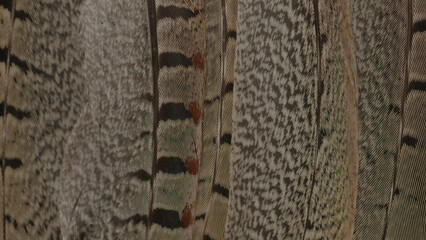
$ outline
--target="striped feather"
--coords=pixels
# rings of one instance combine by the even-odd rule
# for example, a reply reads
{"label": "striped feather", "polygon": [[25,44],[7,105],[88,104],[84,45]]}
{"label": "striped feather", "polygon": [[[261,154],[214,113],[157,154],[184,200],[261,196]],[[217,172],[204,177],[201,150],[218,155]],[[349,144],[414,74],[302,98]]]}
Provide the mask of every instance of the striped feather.
{"label": "striped feather", "polygon": [[81,62],[82,50],[79,44],[77,20],[79,1],[68,0],[62,1],[0,0],[0,106],[3,120],[1,124],[2,171],[1,198],[1,239],[57,239],[61,238],[60,213],[60,196],[59,173],[64,156],[64,148],[73,126],[77,119],[85,99],[82,93],[84,86],[81,77]]}
{"label": "striped feather", "polygon": [[206,214],[206,221],[203,230],[203,234],[204,238],[219,240],[220,239],[225,239],[225,229],[228,207],[229,189],[230,185],[229,180],[229,159],[231,151],[232,129],[232,105],[233,101],[234,65],[235,50],[236,34],[231,34],[236,32],[236,23],[237,7],[238,1],[234,0],[232,1],[222,1],[223,14],[222,18],[223,30],[222,36],[224,45],[222,51],[223,58],[221,100],[221,107],[219,133],[217,139],[219,146],[213,179],[211,187],[211,197]]}
{"label": "striped feather", "polygon": [[384,239],[426,239],[426,185],[425,181],[426,171],[426,124],[426,61],[426,6],[424,1],[414,0],[407,0],[406,20],[407,24],[405,57],[403,60],[405,64],[404,69],[404,84],[402,96],[400,125],[396,159],[393,180],[392,192],[388,210],[386,226],[383,235]]}
{"label": "striped feather", "polygon": [[153,178],[152,203],[150,215],[150,224],[149,235],[151,239],[179,239],[190,238],[194,231],[193,226],[195,215],[199,165],[201,160],[202,146],[204,87],[206,79],[206,29],[203,5],[198,1],[185,1],[181,0],[171,1],[157,0],[155,4],[156,12],[156,34],[158,49],[158,109],[157,149],[155,163],[155,174]]}

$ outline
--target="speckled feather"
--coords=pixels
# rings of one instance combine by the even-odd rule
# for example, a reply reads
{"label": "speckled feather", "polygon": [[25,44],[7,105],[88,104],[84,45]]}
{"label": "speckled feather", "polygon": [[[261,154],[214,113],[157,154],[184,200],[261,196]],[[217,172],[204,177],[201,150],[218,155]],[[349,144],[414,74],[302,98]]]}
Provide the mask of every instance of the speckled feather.
{"label": "speckled feather", "polygon": [[239,4],[239,18],[236,65],[236,77],[234,101],[233,150],[231,157],[231,180],[230,203],[227,226],[227,239],[243,238],[256,239],[298,239],[349,238],[353,224],[356,176],[357,150],[357,135],[356,82],[353,41],[350,26],[350,5],[347,1],[320,2],[316,12],[316,1],[290,2],[278,2],[246,1]]}
{"label": "speckled feather", "polygon": [[150,181],[152,157],[152,130],[153,122],[152,97],[152,79],[150,46],[147,8],[146,4],[124,0],[117,1],[88,1],[84,2],[80,19],[82,26],[82,43],[85,54],[83,63],[84,79],[86,83],[86,92],[89,98],[67,142],[64,161],[61,171],[61,230],[64,239],[143,239],[146,235],[146,228],[150,199]]}
{"label": "speckled feather", "polygon": [[316,137],[315,111],[316,99],[316,61],[314,11],[312,1],[292,1],[251,1],[239,1],[235,69],[232,139],[233,149],[230,159],[230,187],[229,206],[226,227],[226,239],[259,239],[302,238],[305,222],[311,173],[315,155]]}

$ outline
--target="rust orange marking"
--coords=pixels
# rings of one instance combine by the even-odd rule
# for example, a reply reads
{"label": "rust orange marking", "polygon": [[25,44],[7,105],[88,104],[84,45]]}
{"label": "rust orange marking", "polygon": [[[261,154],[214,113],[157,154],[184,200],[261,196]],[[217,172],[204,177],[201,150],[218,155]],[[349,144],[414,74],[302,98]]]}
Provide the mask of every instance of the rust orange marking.
{"label": "rust orange marking", "polygon": [[192,209],[192,205],[188,205],[183,212],[181,218],[182,224],[183,222],[183,227],[186,228],[190,226],[193,222]]}
{"label": "rust orange marking", "polygon": [[199,164],[198,159],[197,159],[193,157],[187,157],[186,163],[186,167],[189,173],[193,175],[196,175],[198,171]]}
{"label": "rust orange marking", "polygon": [[192,56],[192,62],[196,69],[197,68],[203,70],[205,67],[204,56],[201,51],[198,51],[197,53]]}
{"label": "rust orange marking", "polygon": [[189,110],[192,116],[193,120],[196,125],[200,122],[201,116],[202,115],[201,111],[197,102],[194,101],[189,104]]}

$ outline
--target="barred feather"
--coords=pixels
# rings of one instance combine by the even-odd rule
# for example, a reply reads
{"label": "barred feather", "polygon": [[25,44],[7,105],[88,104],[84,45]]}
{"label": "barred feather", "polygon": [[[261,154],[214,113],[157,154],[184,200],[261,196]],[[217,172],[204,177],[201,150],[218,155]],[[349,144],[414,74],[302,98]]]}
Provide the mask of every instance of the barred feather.
{"label": "barred feather", "polygon": [[77,21],[79,1],[69,0],[60,1],[42,0],[0,0],[0,94],[2,121],[1,125],[2,173],[1,196],[1,239],[57,239],[61,237],[60,214],[60,194],[59,173],[64,156],[64,147],[72,128],[78,117],[85,99],[82,93],[84,88],[81,64],[82,51],[79,39]]}
{"label": "barred feather", "polygon": [[219,146],[218,152],[216,158],[216,167],[211,186],[211,197],[206,215],[206,221],[203,230],[204,238],[219,240],[220,239],[225,239],[225,226],[228,209],[229,187],[229,160],[232,149],[231,145],[232,141],[232,112],[233,96],[234,74],[235,43],[236,41],[236,27],[237,7],[238,1],[232,0],[230,1],[222,1],[222,8],[223,14],[222,18],[223,26],[223,31],[222,36],[224,45],[222,55],[223,56],[221,100],[221,108],[219,132],[217,139]]}
{"label": "barred feather", "polygon": [[152,203],[150,217],[151,222],[149,235],[151,239],[183,239],[192,237],[196,203],[196,199],[199,171],[199,165],[202,160],[202,143],[204,87],[206,79],[205,13],[201,1],[187,1],[181,0],[171,1],[155,0],[158,53],[158,104],[157,155],[155,171],[153,178]]}

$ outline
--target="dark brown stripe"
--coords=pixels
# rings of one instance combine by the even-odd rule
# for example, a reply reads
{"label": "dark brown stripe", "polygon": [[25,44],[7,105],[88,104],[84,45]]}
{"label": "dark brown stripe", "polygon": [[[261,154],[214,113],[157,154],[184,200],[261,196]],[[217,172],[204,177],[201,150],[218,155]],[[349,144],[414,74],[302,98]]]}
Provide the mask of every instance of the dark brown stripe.
{"label": "dark brown stripe", "polygon": [[[30,113],[25,111],[20,110],[11,105],[7,105],[6,108],[6,110],[7,114],[11,114],[11,115],[19,120],[22,120],[24,118],[28,118],[30,117]],[[4,102],[0,103],[0,108],[3,109],[4,107]],[[0,110],[0,116],[3,116],[4,112],[1,112]]]}
{"label": "dark brown stripe", "polygon": [[174,229],[183,227],[183,225],[180,219],[179,214],[178,212],[170,210],[160,209],[158,208],[153,210],[152,219],[152,223],[157,224],[163,227],[171,229]]}
{"label": "dark brown stripe", "polygon": [[181,158],[175,157],[162,157],[160,158],[159,158],[156,164],[156,172],[160,171],[166,173],[175,174],[182,173],[186,172],[186,168],[185,163]]}
{"label": "dark brown stripe", "polygon": [[149,173],[142,169],[139,170],[134,172],[127,173],[128,178],[129,177],[136,178],[142,181],[147,181],[151,180],[151,175]]}
{"label": "dark brown stripe", "polygon": [[217,96],[212,99],[206,99],[204,100],[204,104],[209,105],[216,101],[220,100],[220,98],[221,97]]}
{"label": "dark brown stripe", "polygon": [[402,145],[404,145],[404,144],[412,147],[416,147],[416,145],[418,141],[416,138],[409,136],[404,136],[402,139]]}
{"label": "dark brown stripe", "polygon": [[31,21],[32,21],[32,20],[31,16],[27,13],[21,10],[15,10],[14,19],[18,19],[22,21],[27,21],[25,20]]}
{"label": "dark brown stripe", "polygon": [[392,104],[389,106],[389,110],[388,113],[389,113],[393,112],[397,114],[400,114],[400,110],[399,106],[397,106]]}
{"label": "dark brown stripe", "polygon": [[224,143],[231,145],[232,136],[233,135],[228,133],[223,135],[222,135],[220,140],[220,144],[226,144]]}
{"label": "dark brown stripe", "polygon": [[415,23],[412,28],[412,33],[421,32],[422,32],[426,31],[426,20],[421,20],[423,21],[417,22]]}
{"label": "dark brown stripe", "polygon": [[24,61],[13,55],[11,55],[10,58],[10,62],[14,64],[20,68],[23,72],[27,73],[30,69],[29,63],[28,65],[25,61]]}
{"label": "dark brown stripe", "polygon": [[182,18],[185,20],[187,20],[194,17],[198,15],[199,11],[195,9],[195,12],[193,12],[189,9],[185,8],[181,8],[174,6],[159,6],[157,9],[157,20],[160,20],[164,18],[169,18],[173,19]]}
{"label": "dark brown stripe", "polygon": [[142,99],[152,102],[153,100],[153,95],[150,93],[145,93],[147,94],[143,94],[141,97]]}
{"label": "dark brown stripe", "polygon": [[[53,78],[55,77],[51,74],[49,74],[43,70],[36,67],[30,64],[29,64],[23,60],[19,59],[17,56],[10,54],[10,63],[16,65],[22,71],[26,74],[29,72],[27,71],[31,71],[36,74],[44,76],[48,78]],[[0,62],[1,60],[2,62],[5,55],[7,59],[7,55],[8,54],[4,55],[4,49],[1,49],[0,52]]]}
{"label": "dark brown stripe", "polygon": [[13,1],[11,0],[4,0],[0,1],[0,6],[1,6],[6,9],[10,11],[12,11],[12,9]]}
{"label": "dark brown stripe", "polygon": [[111,218],[111,221],[114,225],[122,227],[125,226],[131,222],[135,225],[136,225],[142,222],[145,226],[147,223],[147,216],[145,215],[136,214],[126,219],[120,219],[119,217],[115,216]]}
{"label": "dark brown stripe", "polygon": [[185,54],[180,53],[168,52],[164,52],[166,53],[161,53],[159,57],[159,68],[166,67],[171,67],[182,66],[187,67],[192,66],[192,60],[184,55]]}
{"label": "dark brown stripe", "polygon": [[229,197],[229,190],[226,188],[218,184],[215,184],[212,189],[212,191],[221,195],[227,198]]}
{"label": "dark brown stripe", "polygon": [[151,132],[149,131],[145,131],[141,132],[142,133],[138,136],[141,138],[143,138],[150,135]]}
{"label": "dark brown stripe", "polygon": [[202,215],[197,215],[195,218],[196,222],[198,220],[205,219],[205,214],[200,214]]}
{"label": "dark brown stripe", "polygon": [[227,32],[228,39],[229,38],[231,38],[236,39],[237,35],[236,37],[236,31],[232,30],[234,31],[231,31]]}
{"label": "dark brown stripe", "polygon": [[213,240],[209,235],[205,234],[204,233],[203,240]]}
{"label": "dark brown stripe", "polygon": [[7,60],[8,53],[8,49],[6,48],[0,48],[0,62],[6,62]]}
{"label": "dark brown stripe", "polygon": [[158,119],[162,121],[171,120],[183,120],[187,119],[192,118],[191,114],[188,110],[183,103],[166,103],[162,104],[158,115]]}
{"label": "dark brown stripe", "polygon": [[225,94],[228,93],[233,92],[233,88],[234,84],[235,83],[231,82],[227,84],[225,90]]}
{"label": "dark brown stripe", "polygon": [[413,81],[409,83],[408,91],[415,90],[422,91],[426,91],[426,82],[414,81]]}
{"label": "dark brown stripe", "polygon": [[[16,158],[12,158],[12,159],[5,158],[4,161],[5,159],[5,164],[4,164],[6,168],[9,167],[13,169],[16,169],[22,166],[23,164],[21,160]],[[1,168],[4,166],[0,166]]]}

